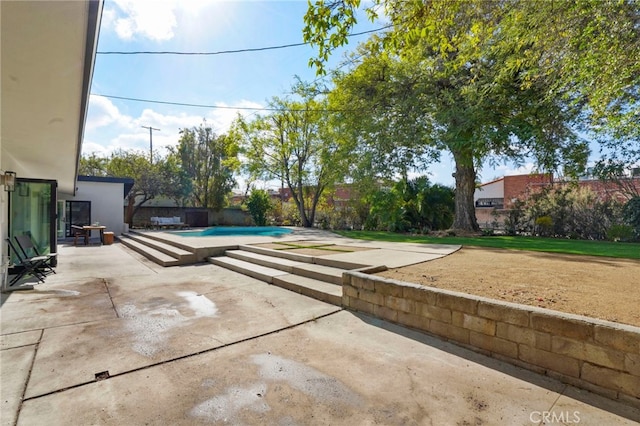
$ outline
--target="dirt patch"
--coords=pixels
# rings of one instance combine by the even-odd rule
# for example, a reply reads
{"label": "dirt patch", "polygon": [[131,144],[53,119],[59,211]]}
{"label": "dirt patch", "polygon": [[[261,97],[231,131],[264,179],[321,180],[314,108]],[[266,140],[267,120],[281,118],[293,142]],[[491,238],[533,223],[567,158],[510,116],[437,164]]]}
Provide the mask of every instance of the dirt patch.
{"label": "dirt patch", "polygon": [[640,327],[640,261],[600,257],[469,247],[465,247],[457,252],[443,258],[406,267],[392,269],[375,275],[418,284],[467,293],[494,299],[540,307],[632,325]]}

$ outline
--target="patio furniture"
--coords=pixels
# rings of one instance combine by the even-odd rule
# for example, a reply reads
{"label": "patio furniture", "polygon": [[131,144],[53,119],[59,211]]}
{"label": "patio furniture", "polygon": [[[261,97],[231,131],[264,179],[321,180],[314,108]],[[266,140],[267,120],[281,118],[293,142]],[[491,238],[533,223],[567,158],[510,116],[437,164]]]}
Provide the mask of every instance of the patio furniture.
{"label": "patio furniture", "polygon": [[10,281],[9,286],[12,286],[25,276],[31,275],[38,279],[38,281],[43,283],[46,276],[45,272],[43,270],[44,264],[47,260],[47,256],[37,256],[28,258],[24,258],[16,248],[8,237],[6,240],[11,250],[15,255],[18,262],[13,264],[13,269],[18,270],[14,278]]}
{"label": "patio furniture", "polygon": [[104,232],[103,240],[103,244],[105,245],[109,245],[113,244],[114,240],[114,236],[115,236],[114,232]]}
{"label": "patio furniture", "polygon": [[188,225],[181,221],[181,217],[150,217],[152,227],[157,229],[170,228],[177,229],[181,229],[188,226]]}
{"label": "patio furniture", "polygon": [[25,258],[43,256],[47,258],[43,265],[46,273],[56,273],[54,269],[53,270],[52,259],[57,258],[57,253],[41,254],[33,243],[31,237],[27,235],[19,235],[15,237],[15,239],[18,246]]}
{"label": "patio furniture", "polygon": [[71,225],[71,229],[72,235],[74,238],[74,246],[78,245],[77,244],[78,238],[82,238],[84,240],[84,244],[87,245],[89,244],[90,232],[89,230],[85,230],[83,227],[75,225]]}
{"label": "patio furniture", "polygon": [[88,239],[90,239],[92,229],[93,230],[99,230],[100,238],[100,243],[103,244],[104,242],[104,232],[106,228],[106,226],[102,225],[85,225],[81,228],[88,232]]}

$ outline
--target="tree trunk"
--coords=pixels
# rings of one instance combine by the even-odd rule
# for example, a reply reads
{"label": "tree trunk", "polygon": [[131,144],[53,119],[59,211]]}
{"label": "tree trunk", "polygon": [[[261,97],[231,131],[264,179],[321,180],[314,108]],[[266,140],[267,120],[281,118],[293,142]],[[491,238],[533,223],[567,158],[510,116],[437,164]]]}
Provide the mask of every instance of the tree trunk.
{"label": "tree trunk", "polygon": [[312,227],[313,223],[310,221],[306,211],[306,208],[304,195],[302,189],[300,192],[299,198],[299,202],[298,206],[301,219],[303,227],[308,228]]}
{"label": "tree trunk", "polygon": [[128,224],[130,228],[133,226],[133,217],[135,212],[134,207],[135,209],[135,196],[132,197],[130,196],[127,197],[127,203],[128,201],[126,208],[125,218],[124,222]]}
{"label": "tree trunk", "polygon": [[455,197],[455,218],[452,227],[454,230],[458,230],[470,232],[476,232],[480,230],[475,213],[474,195],[475,189],[476,173],[471,153],[462,151],[454,151],[453,154],[456,165],[455,182],[456,180]]}
{"label": "tree trunk", "polygon": [[294,189],[289,183],[288,186],[291,191],[292,197],[298,210],[302,224],[302,226],[307,228],[312,227],[312,223],[310,223],[308,218],[306,212],[304,201],[304,196],[302,186],[299,185]]}

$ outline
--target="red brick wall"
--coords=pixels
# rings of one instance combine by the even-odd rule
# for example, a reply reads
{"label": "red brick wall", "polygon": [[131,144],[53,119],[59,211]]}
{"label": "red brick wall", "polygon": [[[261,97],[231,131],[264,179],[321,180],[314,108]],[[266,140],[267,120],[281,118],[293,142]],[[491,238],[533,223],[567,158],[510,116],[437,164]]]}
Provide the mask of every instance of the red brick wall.
{"label": "red brick wall", "polygon": [[[582,188],[588,188],[592,191],[597,194],[600,199],[615,199],[620,202],[626,202],[629,197],[621,187],[617,183],[611,182],[605,182],[597,180],[585,180],[583,181],[579,181],[579,186]],[[640,178],[635,178],[633,179],[625,179],[621,181],[622,187],[628,189],[635,189],[635,193],[640,194]]]}
{"label": "red brick wall", "polygon": [[505,176],[504,181],[504,208],[512,208],[512,200],[517,198],[524,199],[528,198],[529,195],[538,191],[543,187],[549,185],[552,181],[552,174],[528,174],[526,175]]}

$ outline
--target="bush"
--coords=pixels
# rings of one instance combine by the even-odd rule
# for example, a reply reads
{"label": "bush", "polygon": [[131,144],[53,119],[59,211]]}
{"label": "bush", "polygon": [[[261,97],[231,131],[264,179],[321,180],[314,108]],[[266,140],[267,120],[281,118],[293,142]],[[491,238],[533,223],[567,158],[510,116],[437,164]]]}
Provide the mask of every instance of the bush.
{"label": "bush", "polygon": [[453,189],[442,185],[431,185],[426,177],[422,176],[411,180],[403,180],[393,183],[390,187],[377,190],[367,196],[367,203],[370,207],[364,223],[365,230],[383,230],[393,232],[413,232],[426,233],[430,231],[447,229],[453,224],[455,206]]}
{"label": "bush", "polygon": [[600,199],[591,189],[567,185],[553,188],[546,188],[539,192],[532,195],[525,201],[517,201],[505,221],[505,229],[508,234],[523,233],[530,233],[563,238],[601,240],[606,239],[608,229],[621,222],[621,212],[622,206],[619,202],[609,199]]}
{"label": "bush", "polygon": [[613,241],[632,241],[635,236],[635,231],[633,227],[629,225],[619,224],[617,225],[612,225],[607,231],[607,239]]}
{"label": "bush", "polygon": [[272,209],[269,195],[266,190],[253,189],[247,201],[247,207],[254,221],[257,226],[265,226],[267,223],[267,213]]}
{"label": "bush", "polygon": [[548,237],[550,236],[554,226],[553,219],[549,216],[542,216],[537,218],[535,222],[539,235]]}
{"label": "bush", "polygon": [[634,230],[636,238],[640,239],[640,195],[632,198],[624,205],[622,214],[624,221],[630,225]]}

